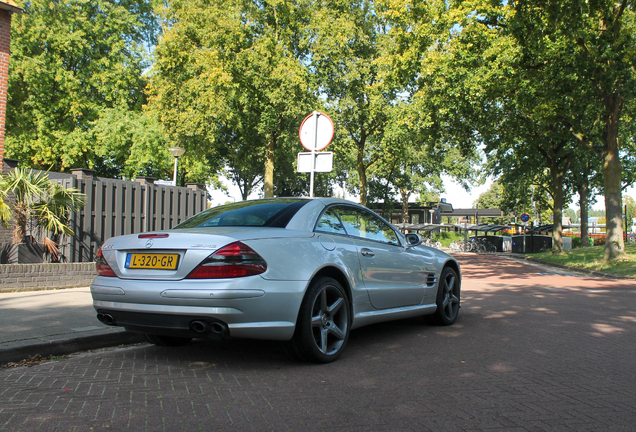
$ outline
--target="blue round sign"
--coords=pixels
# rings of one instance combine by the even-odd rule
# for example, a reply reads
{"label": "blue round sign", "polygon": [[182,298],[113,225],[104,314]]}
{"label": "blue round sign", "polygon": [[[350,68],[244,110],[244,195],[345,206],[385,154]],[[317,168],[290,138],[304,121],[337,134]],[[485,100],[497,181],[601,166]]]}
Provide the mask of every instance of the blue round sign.
{"label": "blue round sign", "polygon": [[525,213],[520,216],[522,217],[520,217],[523,222],[528,222],[530,218],[531,217],[527,214]]}

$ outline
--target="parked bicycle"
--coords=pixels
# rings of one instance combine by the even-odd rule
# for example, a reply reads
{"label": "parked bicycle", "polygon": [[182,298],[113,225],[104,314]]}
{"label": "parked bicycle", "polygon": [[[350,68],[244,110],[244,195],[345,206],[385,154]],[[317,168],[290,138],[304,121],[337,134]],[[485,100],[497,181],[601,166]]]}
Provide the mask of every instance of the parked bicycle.
{"label": "parked bicycle", "polygon": [[475,238],[477,239],[473,239],[474,251],[474,252],[483,253],[495,253],[496,251],[496,246],[493,244],[489,242],[484,238]]}
{"label": "parked bicycle", "polygon": [[427,238],[424,244],[427,246],[442,250],[441,249],[442,247],[442,245],[441,243],[430,238]]}
{"label": "parked bicycle", "polygon": [[450,243],[449,248],[452,252],[460,252],[464,250],[463,244],[461,242],[457,241],[454,241]]}
{"label": "parked bicycle", "polygon": [[456,252],[463,252],[486,253],[494,253],[498,250],[495,245],[487,241],[483,238],[473,238],[467,242],[465,240],[452,242],[449,246],[450,250]]}
{"label": "parked bicycle", "polygon": [[459,241],[455,241],[450,243],[449,247],[451,251],[460,252],[469,252],[473,251],[474,246],[472,242],[467,242],[463,240]]}

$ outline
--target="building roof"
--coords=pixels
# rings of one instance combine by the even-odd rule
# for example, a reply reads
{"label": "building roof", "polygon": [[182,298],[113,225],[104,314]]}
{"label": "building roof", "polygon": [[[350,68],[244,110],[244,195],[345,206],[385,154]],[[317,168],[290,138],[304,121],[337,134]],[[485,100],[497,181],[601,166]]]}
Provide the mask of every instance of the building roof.
{"label": "building roof", "polygon": [[6,10],[13,13],[20,13],[24,10],[18,6],[13,0],[0,0],[0,10]]}

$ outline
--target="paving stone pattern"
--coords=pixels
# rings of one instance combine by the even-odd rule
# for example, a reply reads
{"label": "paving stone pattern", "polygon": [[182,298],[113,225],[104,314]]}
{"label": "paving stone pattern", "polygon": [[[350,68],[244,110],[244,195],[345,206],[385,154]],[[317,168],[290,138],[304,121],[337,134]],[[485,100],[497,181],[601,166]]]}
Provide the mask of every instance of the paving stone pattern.
{"label": "paving stone pattern", "polygon": [[236,340],[217,343],[197,342],[182,348],[160,348],[146,344],[77,354],[66,360],[31,367],[0,370],[0,431],[306,431],[520,431],[634,431],[636,427],[636,284],[631,281],[603,281],[593,278],[548,274],[533,267],[491,258],[462,258],[464,273],[461,319],[452,327],[434,327],[415,319],[369,326],[352,332],[348,348],[339,361],[324,366],[291,361],[276,342]]}

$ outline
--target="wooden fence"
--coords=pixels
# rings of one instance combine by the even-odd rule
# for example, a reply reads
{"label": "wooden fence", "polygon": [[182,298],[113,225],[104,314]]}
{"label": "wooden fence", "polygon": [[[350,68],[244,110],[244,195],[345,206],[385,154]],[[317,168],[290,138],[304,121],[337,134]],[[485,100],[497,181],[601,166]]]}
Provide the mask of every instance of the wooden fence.
{"label": "wooden fence", "polygon": [[186,187],[177,187],[155,184],[152,178],[138,178],[136,182],[92,177],[92,170],[74,170],[71,175],[65,174],[49,173],[50,178],[66,187],[72,187],[87,195],[86,206],[81,210],[72,214],[69,225],[76,235],[72,237],[64,236],[59,241],[61,254],[63,262],[93,262],[99,247],[109,238],[120,235],[168,229],[207,208],[207,195],[204,185],[190,184]]}

